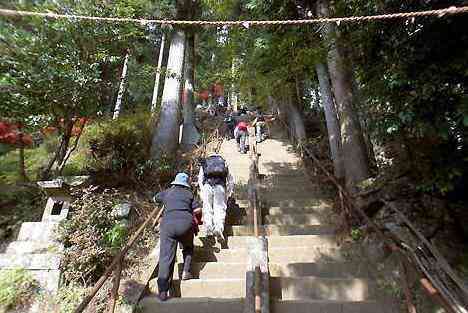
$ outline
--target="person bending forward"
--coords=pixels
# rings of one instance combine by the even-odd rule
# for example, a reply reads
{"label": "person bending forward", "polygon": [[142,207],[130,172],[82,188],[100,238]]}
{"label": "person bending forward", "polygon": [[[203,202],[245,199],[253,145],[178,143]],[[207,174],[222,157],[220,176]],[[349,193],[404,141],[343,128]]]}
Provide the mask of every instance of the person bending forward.
{"label": "person bending forward", "polygon": [[208,236],[215,235],[220,242],[224,242],[224,227],[227,205],[227,200],[231,195],[233,191],[234,183],[225,161],[219,154],[213,154],[201,162],[198,180],[201,192],[201,196],[203,204],[203,221]]}
{"label": "person bending forward", "polygon": [[170,287],[170,282],[172,278],[175,264],[177,244],[181,243],[184,262],[183,269],[182,280],[192,279],[191,269],[191,265],[194,247],[193,240],[194,236],[193,227],[193,214],[200,211],[200,205],[194,198],[189,181],[189,176],[184,173],[178,173],[172,183],[170,188],[163,191],[155,195],[154,200],[163,203],[165,207],[160,226],[160,248],[158,281],[159,294],[158,298],[162,301],[167,300]]}

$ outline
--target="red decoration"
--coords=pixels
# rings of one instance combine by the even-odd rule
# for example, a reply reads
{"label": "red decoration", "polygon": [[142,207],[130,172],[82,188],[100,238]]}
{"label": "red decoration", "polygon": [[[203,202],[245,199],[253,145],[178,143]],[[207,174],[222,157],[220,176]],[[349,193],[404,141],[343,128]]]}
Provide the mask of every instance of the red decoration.
{"label": "red decoration", "polygon": [[33,141],[31,135],[23,133],[19,130],[23,128],[23,124],[19,123],[15,124],[4,121],[0,121],[0,143],[11,145],[20,145],[21,143],[25,146],[32,145]]}

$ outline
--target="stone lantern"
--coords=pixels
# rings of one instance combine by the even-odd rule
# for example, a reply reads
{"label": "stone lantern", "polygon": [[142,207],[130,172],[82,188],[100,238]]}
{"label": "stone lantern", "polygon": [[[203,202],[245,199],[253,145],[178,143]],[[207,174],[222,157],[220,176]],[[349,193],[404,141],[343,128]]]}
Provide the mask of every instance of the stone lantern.
{"label": "stone lantern", "polygon": [[4,253],[0,254],[0,268],[5,270],[21,268],[28,270],[39,283],[41,288],[51,293],[57,292],[60,280],[60,260],[61,256],[60,252],[63,248],[55,239],[55,232],[59,222],[67,218],[70,209],[71,197],[69,193],[70,186],[77,186],[83,184],[88,178],[84,176],[79,176],[75,177],[63,178],[50,181],[42,181],[37,184],[47,193],[48,197],[47,203],[42,218],[40,222],[23,222],[20,229],[17,239],[9,244]]}

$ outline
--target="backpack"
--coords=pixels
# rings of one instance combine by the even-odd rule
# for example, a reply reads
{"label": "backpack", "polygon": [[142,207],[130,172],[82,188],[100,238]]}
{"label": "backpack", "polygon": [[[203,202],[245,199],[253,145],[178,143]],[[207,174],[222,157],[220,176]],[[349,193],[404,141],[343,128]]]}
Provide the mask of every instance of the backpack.
{"label": "backpack", "polygon": [[207,158],[206,159],[203,166],[203,171],[205,178],[223,178],[223,179],[227,177],[227,169],[225,161],[221,156],[215,155],[216,156],[211,156]]}
{"label": "backpack", "polygon": [[244,122],[239,122],[238,126],[237,124],[238,129],[243,131],[247,131],[247,124]]}

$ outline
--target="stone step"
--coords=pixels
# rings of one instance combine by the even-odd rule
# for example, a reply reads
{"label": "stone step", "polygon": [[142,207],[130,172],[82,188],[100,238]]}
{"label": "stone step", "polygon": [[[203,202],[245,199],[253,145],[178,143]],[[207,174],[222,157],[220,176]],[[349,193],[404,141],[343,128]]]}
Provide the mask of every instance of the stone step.
{"label": "stone step", "polygon": [[39,284],[40,288],[50,293],[54,294],[58,293],[61,273],[60,269],[46,269],[44,270],[30,270],[28,271]]}
{"label": "stone step", "polygon": [[306,277],[270,277],[270,295],[273,299],[292,300],[302,299],[319,300],[350,301],[364,301],[372,299],[370,292],[373,288],[369,288],[369,281],[366,279],[360,279],[356,278],[352,279],[334,278]]}
{"label": "stone step", "polygon": [[325,202],[331,203],[331,201],[325,197],[321,198],[315,197],[310,197],[312,196],[301,198],[303,197],[279,196],[277,195],[272,198],[271,197],[267,197],[263,194],[260,194],[260,203],[262,208],[277,207],[289,208],[306,207],[310,207],[315,208]]}
{"label": "stone step", "polygon": [[[236,263],[243,263],[247,261],[247,249],[243,248],[233,249],[204,248],[203,248],[195,247],[193,258],[193,262],[213,262]],[[181,249],[178,249],[177,254],[177,260],[180,260],[181,263],[183,259]]]}
{"label": "stone step", "polygon": [[[258,191],[260,202],[265,203],[270,203],[274,204],[279,203],[282,201],[289,201],[289,203],[293,203],[295,206],[299,204],[312,204],[312,205],[316,204],[317,199],[321,200],[328,199],[322,194],[311,190],[307,191],[303,191],[297,190],[293,192],[289,191],[279,190],[260,190]],[[240,199],[248,199],[248,195],[246,191],[238,192],[234,195]]]}
{"label": "stone step", "polygon": [[180,284],[180,293],[181,297],[207,297],[225,299],[240,298],[245,297],[245,279],[224,279],[197,279],[186,281],[182,281]]}
{"label": "stone step", "polygon": [[282,235],[332,235],[335,233],[334,229],[327,226],[319,225],[265,225],[262,226],[261,235],[269,236]]}
{"label": "stone step", "polygon": [[[336,231],[328,226],[320,225],[264,225],[260,227],[260,235],[268,236],[272,236],[299,235],[333,235]],[[227,225],[225,228],[225,236],[249,236],[253,235],[251,227],[247,226],[237,226]],[[200,230],[199,236],[206,237],[206,233],[203,226],[199,228]]]}
{"label": "stone step", "polygon": [[194,245],[196,246],[210,248],[224,249],[228,249],[247,248],[248,244],[248,236],[230,236],[226,237],[226,244],[220,245],[214,237],[206,237],[204,232],[200,232],[197,237],[194,238]]}
{"label": "stone step", "polygon": [[58,223],[56,222],[24,222],[21,226],[18,236],[17,241],[39,241],[41,242],[52,241],[53,238],[55,238],[55,231],[57,227]]}
{"label": "stone step", "polygon": [[332,210],[332,206],[318,205],[320,206],[298,207],[286,207],[272,206],[268,208],[263,208],[262,211],[265,215],[272,215],[295,214],[323,214]]}
{"label": "stone step", "polygon": [[338,249],[333,248],[316,246],[317,247],[297,247],[269,248],[268,252],[269,262],[276,263],[296,263],[300,262],[304,263],[329,262],[341,262],[346,260],[345,255]]}
{"label": "stone step", "polygon": [[48,241],[49,242],[33,241],[14,241],[9,244],[6,249],[5,253],[10,254],[31,254],[50,253],[54,253],[59,252],[63,250],[63,245],[56,243]]}
{"label": "stone step", "polygon": [[[273,248],[277,248],[284,247],[282,248],[305,247],[313,247],[318,246],[323,247],[336,248],[338,247],[337,240],[336,236],[332,235],[292,235],[288,236],[267,236],[269,249]],[[241,238],[243,237],[236,237]],[[231,238],[237,238],[233,237]]]}
{"label": "stone step", "polygon": [[[176,297],[188,298],[201,297],[207,297],[221,299],[232,299],[245,297],[245,279],[227,279],[224,278],[220,279],[194,279],[186,281],[173,280],[174,291]],[[149,284],[149,290],[153,293],[157,293],[157,279],[152,279]]]}
{"label": "stone step", "polygon": [[312,276],[326,278],[366,278],[369,276],[368,265],[365,263],[337,262],[318,262],[306,263],[302,262],[278,263],[269,262],[269,272],[272,277],[293,277]]}
{"label": "stone step", "polygon": [[266,189],[274,191],[278,190],[289,191],[302,191],[313,190],[317,191],[318,187],[314,182],[305,177],[301,178],[278,179],[277,177],[269,176],[262,176],[261,174],[258,186],[261,189]]}
{"label": "stone step", "polygon": [[264,217],[264,224],[287,225],[296,225],[300,224],[313,225],[319,225],[324,222],[324,218],[317,214],[285,214],[281,215],[268,215]]}
{"label": "stone step", "polygon": [[41,254],[0,254],[0,269],[9,269],[22,268],[32,270],[54,270],[59,269],[60,263],[60,257],[58,254],[48,253]]}
{"label": "stone step", "polygon": [[[332,235],[292,235],[288,236],[268,236],[268,243],[270,248],[279,247],[309,247],[320,246],[324,247],[327,246],[331,248],[336,248],[337,246],[336,236]],[[230,236],[226,237],[227,243],[222,246],[218,243],[214,237],[203,237],[202,232],[196,237],[194,239],[194,245],[199,247],[223,249],[228,249],[247,248],[250,236]]]}
{"label": "stone step", "polygon": [[[307,247],[275,247],[269,248],[269,258],[270,262],[279,263],[306,262],[333,262],[344,261],[345,257],[338,249],[327,246],[312,246]],[[246,248],[229,249],[207,248],[195,247],[193,258],[194,262],[211,262],[234,263],[244,263],[248,261],[248,252]],[[177,260],[183,263],[182,251],[178,248],[177,255]]]}
{"label": "stone step", "polygon": [[373,301],[339,301],[317,300],[274,300],[271,304],[271,312],[280,313],[389,313],[391,312],[380,303]]}
{"label": "stone step", "polygon": [[242,313],[244,308],[243,299],[230,299],[200,298],[190,298],[186,297],[182,298],[172,298],[165,302],[161,302],[154,296],[147,296],[140,301],[139,306],[139,312],[144,313],[223,313]]}
{"label": "stone step", "polygon": [[[193,262],[192,265],[192,273],[195,278],[206,279],[245,279],[247,264],[245,263],[231,263],[209,262]],[[174,279],[176,280],[180,278],[183,270],[183,264],[178,262],[178,272],[174,274]]]}

